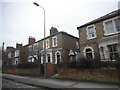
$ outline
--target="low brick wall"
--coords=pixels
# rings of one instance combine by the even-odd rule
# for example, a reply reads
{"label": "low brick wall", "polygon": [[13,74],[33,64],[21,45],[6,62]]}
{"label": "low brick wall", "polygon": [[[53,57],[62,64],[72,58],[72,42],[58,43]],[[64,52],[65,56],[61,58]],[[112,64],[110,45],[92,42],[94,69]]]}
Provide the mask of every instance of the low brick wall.
{"label": "low brick wall", "polygon": [[3,71],[5,73],[13,74],[26,75],[40,75],[40,69],[39,68],[35,68],[25,69],[11,68],[4,68]]}
{"label": "low brick wall", "polygon": [[103,69],[95,69],[97,70],[93,69],[83,69],[85,70],[77,69],[59,69],[58,74],[59,74],[58,78],[65,78],[79,80],[95,81],[100,82],[105,82],[114,83],[118,83],[119,80],[118,75],[119,73],[120,76],[120,73],[118,71],[118,70]]}
{"label": "low brick wall", "polygon": [[49,76],[53,75],[54,69],[54,65],[50,63],[47,63],[46,66],[47,76]]}
{"label": "low brick wall", "polygon": [[[11,67],[7,68],[3,68],[3,72],[6,73],[14,74],[27,75],[44,75],[40,73],[42,72],[40,71],[41,69],[40,70],[41,66],[38,67],[34,68],[21,69],[13,67],[9,68]],[[47,63],[46,66],[47,76],[50,76],[54,74],[53,71],[54,73],[54,65],[50,63]],[[44,72],[44,69],[43,70]]]}

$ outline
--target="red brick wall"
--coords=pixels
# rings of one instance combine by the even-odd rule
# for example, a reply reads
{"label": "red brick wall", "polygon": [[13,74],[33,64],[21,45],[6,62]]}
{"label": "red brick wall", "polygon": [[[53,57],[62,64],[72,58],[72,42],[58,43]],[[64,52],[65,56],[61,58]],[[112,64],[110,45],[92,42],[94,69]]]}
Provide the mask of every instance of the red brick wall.
{"label": "red brick wall", "polygon": [[59,76],[57,77],[62,78],[66,78],[80,80],[88,80],[93,81],[106,82],[113,83],[117,83],[119,78],[118,77],[118,72],[119,74],[118,70],[112,70],[108,69],[104,70],[103,68],[103,70],[97,69],[99,70],[95,69],[97,70],[92,69],[90,70],[91,69],[82,70],[78,69],[80,70],[76,69],[60,69],[59,71],[58,69]]}
{"label": "red brick wall", "polygon": [[47,63],[46,66],[47,76],[51,76],[53,73],[54,65],[50,63]]}
{"label": "red brick wall", "polygon": [[11,68],[7,68],[3,69],[3,72],[6,73],[14,74],[27,75],[40,75],[40,69],[39,68],[35,68],[25,69]]}

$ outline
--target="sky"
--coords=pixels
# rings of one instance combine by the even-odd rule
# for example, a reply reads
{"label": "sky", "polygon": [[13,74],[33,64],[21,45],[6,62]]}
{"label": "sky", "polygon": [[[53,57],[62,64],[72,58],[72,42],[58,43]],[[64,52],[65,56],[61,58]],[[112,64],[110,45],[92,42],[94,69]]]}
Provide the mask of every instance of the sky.
{"label": "sky", "polygon": [[0,45],[1,47],[3,41],[5,43],[5,47],[7,46],[11,46],[15,47],[17,42],[18,43],[25,45],[28,44],[28,40],[29,36],[35,37],[36,39],[36,41],[42,39],[44,36],[44,23],[43,25],[44,20],[44,16],[43,9],[34,5],[33,2],[37,2],[40,6],[44,7],[46,12],[46,36],[49,36],[49,31],[52,26],[57,28],[59,31],[63,31],[68,33],[77,37],[79,37],[77,27],[78,27],[93,20],[98,18],[113,11],[118,9],[118,4],[119,0],[1,0],[0,3]]}

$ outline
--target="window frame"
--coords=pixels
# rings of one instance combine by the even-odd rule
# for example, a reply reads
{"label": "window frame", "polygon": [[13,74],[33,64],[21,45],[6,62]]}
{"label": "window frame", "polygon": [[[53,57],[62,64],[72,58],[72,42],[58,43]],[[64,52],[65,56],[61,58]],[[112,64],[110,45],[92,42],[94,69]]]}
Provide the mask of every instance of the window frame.
{"label": "window frame", "polygon": [[[113,60],[113,61],[119,57],[119,55],[118,44],[116,43],[112,44],[109,44],[107,45],[109,57],[109,60]],[[115,55],[118,54],[118,57],[117,58],[113,56],[117,56]],[[116,51],[114,47],[114,46],[116,46]]]}
{"label": "window frame", "polygon": [[[50,48],[50,40],[48,39],[45,40],[45,45],[46,49]],[[48,47],[47,44],[47,40],[48,42]]]}
{"label": "window frame", "polygon": [[[57,36],[53,36],[55,37],[52,37],[52,47],[57,47],[58,46],[57,41]],[[54,38],[56,39],[56,46],[54,43],[54,41],[55,43]]]}
{"label": "window frame", "polygon": [[[117,31],[115,23],[115,19],[116,19],[120,18],[120,17],[114,17],[114,18],[103,21],[104,31],[104,36],[106,36],[114,34],[119,33],[119,31]],[[110,21],[111,21],[112,21],[113,31],[112,33],[107,33],[106,24],[105,23]]]}
{"label": "window frame", "polygon": [[[96,32],[95,25],[90,25],[86,27],[87,37],[88,40],[93,39],[97,37]],[[94,37],[89,37],[89,29],[87,28],[91,28],[92,26],[94,30]]]}
{"label": "window frame", "polygon": [[92,53],[93,60],[94,58],[95,60],[94,49],[92,47],[88,46],[84,48],[83,52],[85,57],[87,57],[86,52],[87,49],[91,49]]}
{"label": "window frame", "polygon": [[[61,52],[60,51],[56,51],[55,54],[55,64],[58,64],[60,63],[61,62]],[[58,63],[57,53],[58,54],[60,55],[60,59],[59,63]]]}

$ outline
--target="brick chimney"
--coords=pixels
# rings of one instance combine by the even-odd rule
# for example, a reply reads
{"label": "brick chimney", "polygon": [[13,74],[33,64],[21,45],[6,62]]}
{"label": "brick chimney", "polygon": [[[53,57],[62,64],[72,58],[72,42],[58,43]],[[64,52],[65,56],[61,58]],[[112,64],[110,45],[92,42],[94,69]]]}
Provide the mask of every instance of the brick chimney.
{"label": "brick chimney", "polygon": [[16,43],[16,47],[17,49],[22,47],[22,44],[20,44]]}
{"label": "brick chimney", "polygon": [[32,44],[36,42],[34,41],[36,41],[34,37],[29,36],[28,43],[28,44]]}
{"label": "brick chimney", "polygon": [[51,27],[50,31],[50,35],[52,35],[58,32],[58,31],[55,27]]}

